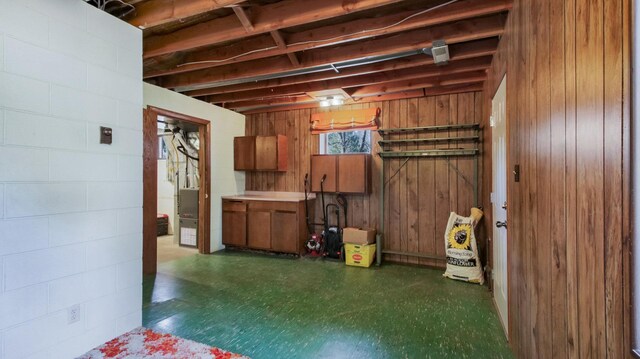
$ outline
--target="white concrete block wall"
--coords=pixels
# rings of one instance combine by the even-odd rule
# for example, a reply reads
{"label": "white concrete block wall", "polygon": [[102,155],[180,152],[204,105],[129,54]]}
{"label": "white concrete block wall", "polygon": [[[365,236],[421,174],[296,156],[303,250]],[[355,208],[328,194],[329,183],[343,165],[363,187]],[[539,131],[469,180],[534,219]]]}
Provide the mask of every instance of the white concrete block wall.
{"label": "white concrete block wall", "polygon": [[[139,30],[79,0],[0,0],[0,359],[27,358],[69,358],[77,356],[141,324],[142,278],[142,36]],[[111,146],[98,144],[100,126],[113,127],[114,142]],[[69,324],[68,309],[75,306],[80,306],[80,320]]]}

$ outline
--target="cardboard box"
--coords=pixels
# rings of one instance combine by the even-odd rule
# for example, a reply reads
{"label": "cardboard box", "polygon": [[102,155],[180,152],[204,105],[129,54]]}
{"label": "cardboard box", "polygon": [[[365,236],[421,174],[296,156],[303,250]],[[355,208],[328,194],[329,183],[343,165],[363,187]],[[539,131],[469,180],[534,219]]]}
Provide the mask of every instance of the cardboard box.
{"label": "cardboard box", "polygon": [[359,244],[363,245],[375,243],[376,231],[375,229],[365,228],[358,228],[348,227],[343,229],[343,243]]}
{"label": "cardboard box", "polygon": [[370,267],[375,257],[376,251],[376,244],[361,245],[355,244],[345,243],[345,249],[346,257],[345,255],[346,264],[352,266],[366,267]]}

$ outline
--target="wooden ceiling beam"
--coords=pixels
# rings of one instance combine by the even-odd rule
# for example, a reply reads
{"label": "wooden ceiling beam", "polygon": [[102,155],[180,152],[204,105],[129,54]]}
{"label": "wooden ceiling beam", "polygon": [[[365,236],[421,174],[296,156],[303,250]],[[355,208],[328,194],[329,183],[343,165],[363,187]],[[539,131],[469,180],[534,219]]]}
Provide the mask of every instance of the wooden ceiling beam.
{"label": "wooden ceiling beam", "polygon": [[[470,92],[474,92],[483,91],[484,84],[481,82],[476,82],[478,83],[473,83],[453,85],[437,87],[429,88],[424,88],[424,96],[437,96],[451,94],[456,94]],[[364,98],[369,98],[368,96]]]}
{"label": "wooden ceiling beam", "polygon": [[375,95],[404,91],[422,88],[440,87],[445,86],[472,83],[484,82],[487,76],[486,71],[474,71],[438,77],[424,77],[412,79],[365,86],[359,88],[354,91],[348,91],[353,98],[367,97]]}
{"label": "wooden ceiling beam", "polygon": [[[214,87],[186,92],[185,95],[196,97],[226,93],[252,90],[257,89],[269,88],[342,78],[369,74],[384,71],[390,71],[423,66],[433,64],[433,58],[423,55],[415,55],[409,57],[342,69],[337,73],[334,71],[319,72],[310,74],[286,77],[262,81],[255,81],[234,85],[219,87]],[[477,59],[472,61],[490,61],[497,48],[498,42],[498,38],[492,38],[473,42],[456,44],[449,46],[451,61],[452,65],[464,60]]]}
{"label": "wooden ceiling beam", "polygon": [[[257,101],[252,102],[246,102],[252,106],[239,107],[235,104],[230,104],[230,108],[245,114],[266,113],[270,112],[287,111],[301,109],[320,108],[319,103],[316,101],[307,103],[291,104],[282,103],[278,105],[267,105],[263,102]],[[375,102],[402,99],[424,97],[424,90],[413,90],[409,91],[379,96],[373,96],[369,98],[363,98],[356,101],[348,101],[342,106],[346,106],[355,104]],[[341,109],[341,107],[336,107],[337,111]]]}
{"label": "wooden ceiling beam", "polygon": [[232,8],[235,14],[246,31],[248,33],[254,32],[254,28],[251,20],[248,13],[240,6],[233,6]]}
{"label": "wooden ceiling beam", "polygon": [[229,16],[208,21],[179,30],[169,34],[152,36],[145,39],[144,58],[152,57],[169,53],[191,49],[239,39],[245,37],[283,28],[295,26],[331,18],[355,12],[374,8],[399,2],[403,0],[323,0],[319,1],[297,0],[284,0],[279,2],[254,8],[252,15],[253,19],[253,31],[247,32],[243,26],[238,24],[236,16]]}
{"label": "wooden ceiling beam", "polygon": [[270,31],[270,34],[280,50],[284,53],[286,53],[291,62],[295,67],[301,66],[299,60],[295,52],[288,51],[286,42],[282,36],[282,35],[278,30]]}
{"label": "wooden ceiling beam", "polygon": [[317,103],[317,100],[307,95],[300,95],[296,96],[289,96],[277,98],[263,99],[241,101],[234,103],[220,103],[223,107],[228,108],[244,108],[258,106],[273,106],[285,104]]}
{"label": "wooden ceiling beam", "polygon": [[[503,34],[505,17],[501,15],[495,15],[490,17],[466,20],[425,29],[420,29],[381,38],[376,38],[344,45],[307,51],[301,56],[301,68],[308,68],[375,56],[385,55],[409,51],[417,51],[425,47],[430,47],[433,40],[444,39],[449,44],[453,44],[494,37]],[[225,81],[279,73],[290,70],[290,64],[282,62],[280,56],[258,60],[248,61],[232,65],[221,66],[209,69],[195,71],[161,78],[160,85],[169,88],[179,88],[190,87],[195,85],[204,87],[208,84],[213,84],[220,81]]]}
{"label": "wooden ceiling beam", "polygon": [[[445,86],[425,89],[406,91],[390,94],[379,95],[361,98],[356,101],[346,103],[346,105],[385,101],[410,98],[415,98],[437,96],[473,92],[478,92],[483,90],[483,83],[471,83],[469,84]],[[263,103],[255,102],[253,106],[244,108],[238,107],[233,107],[238,104],[231,104],[230,108],[247,115],[261,113],[265,113],[296,110],[303,109],[320,108],[319,104],[312,102],[304,104],[295,104],[291,105],[281,104],[279,106],[267,105]]]}
{"label": "wooden ceiling beam", "polygon": [[136,12],[136,16],[128,21],[131,25],[142,28],[150,28],[176,21],[206,12],[241,3],[246,0],[191,0],[187,1],[171,0],[151,0],[139,4],[135,4]]}
{"label": "wooden ceiling beam", "polygon": [[419,78],[425,79],[426,78],[446,76],[459,73],[464,73],[475,71],[486,70],[491,64],[491,57],[485,57],[478,59],[470,59],[457,62],[453,62],[446,66],[431,65],[377,73],[341,78],[325,81],[319,81],[279,87],[259,89],[241,92],[220,94],[207,97],[204,101],[217,103],[237,101],[261,98],[279,97],[287,95],[336,89],[341,88],[350,88],[389,82],[394,82]]}
{"label": "wooden ceiling beam", "polygon": [[[321,65],[367,57],[385,55],[390,53],[417,50],[427,47],[431,47],[433,41],[443,39],[448,45],[482,39],[500,35],[504,32],[505,16],[500,14],[487,17],[464,20],[426,28],[417,29],[385,37],[318,49],[305,52],[301,57],[301,62],[305,66],[312,64]],[[387,50],[393,48],[392,52]]]}
{"label": "wooden ceiling beam", "polygon": [[145,71],[145,78],[180,73],[238,62],[298,52],[331,45],[340,42],[360,40],[372,37],[386,35],[456,21],[508,11],[512,5],[510,0],[464,0],[414,17],[419,11],[415,10],[374,18],[360,19],[338,25],[327,26],[297,33],[290,34],[286,42],[278,30],[271,31],[272,36],[278,46],[271,46],[263,41],[257,41],[248,38],[248,44],[236,43],[216,48],[187,53],[179,67],[174,64],[163,70]]}

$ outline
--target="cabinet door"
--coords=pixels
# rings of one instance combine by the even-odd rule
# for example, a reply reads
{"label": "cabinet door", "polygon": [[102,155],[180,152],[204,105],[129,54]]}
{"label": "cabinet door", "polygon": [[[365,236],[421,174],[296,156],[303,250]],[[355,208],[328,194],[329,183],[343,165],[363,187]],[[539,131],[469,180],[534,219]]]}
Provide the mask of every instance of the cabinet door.
{"label": "cabinet door", "polygon": [[273,251],[287,253],[298,253],[297,213],[293,212],[274,211],[272,217],[272,225],[271,246]]}
{"label": "cabinet door", "polygon": [[246,246],[246,242],[247,238],[246,233],[246,212],[238,212],[224,211],[222,215],[222,240],[223,244],[243,247]]}
{"label": "cabinet door", "polygon": [[250,211],[246,213],[248,222],[247,225],[247,236],[248,246],[251,248],[271,250],[271,211]]}
{"label": "cabinet door", "polygon": [[256,137],[254,136],[247,136],[243,137],[234,137],[234,169],[238,171],[254,170],[255,169]]}
{"label": "cabinet door", "polygon": [[367,193],[369,176],[368,163],[369,155],[340,155],[338,158],[338,184],[337,188],[340,193]]}
{"label": "cabinet door", "polygon": [[324,192],[336,192],[337,186],[336,188],[337,180],[336,182],[337,163],[335,155],[313,155],[311,158],[311,187],[313,192],[320,192],[320,182],[323,175],[327,175],[324,185]]}
{"label": "cabinet door", "polygon": [[277,171],[287,171],[289,159],[288,156],[288,140],[286,136],[282,135],[278,135],[277,138]]}
{"label": "cabinet door", "polygon": [[277,170],[278,168],[277,143],[278,145],[277,136],[257,136],[256,139],[255,146],[256,170]]}

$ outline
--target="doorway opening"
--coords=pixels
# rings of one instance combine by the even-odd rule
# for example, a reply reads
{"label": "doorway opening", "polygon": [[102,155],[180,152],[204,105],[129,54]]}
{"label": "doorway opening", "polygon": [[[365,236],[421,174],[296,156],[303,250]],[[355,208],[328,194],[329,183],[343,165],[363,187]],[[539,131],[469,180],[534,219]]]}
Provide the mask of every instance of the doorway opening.
{"label": "doorway opening", "polygon": [[143,134],[144,138],[143,179],[143,273],[148,274],[155,274],[158,263],[164,262],[199,253],[203,254],[210,253],[210,122],[205,120],[154,107],[149,107],[145,110]]}
{"label": "doorway opening", "polygon": [[507,230],[508,226],[507,219],[507,145],[506,74],[492,100],[492,112],[491,116],[492,144],[492,210],[494,223],[492,234],[493,265],[492,272],[493,281],[492,285],[494,301],[503,327],[508,338],[509,327],[508,322],[508,254]]}

